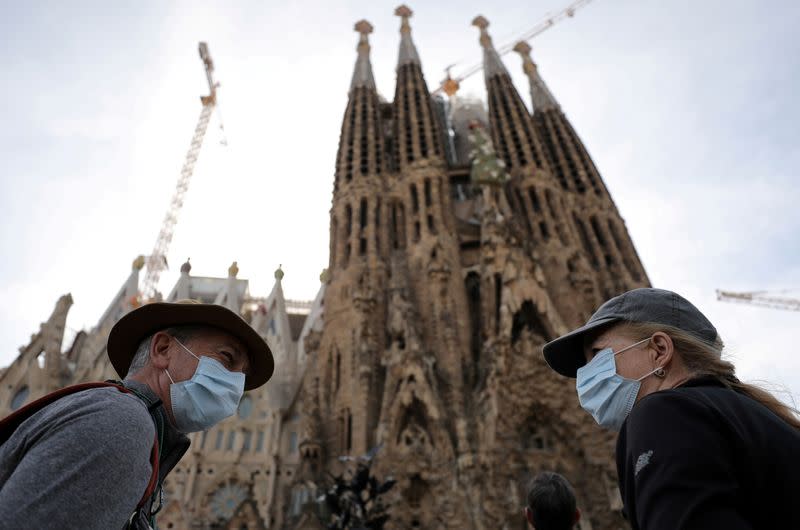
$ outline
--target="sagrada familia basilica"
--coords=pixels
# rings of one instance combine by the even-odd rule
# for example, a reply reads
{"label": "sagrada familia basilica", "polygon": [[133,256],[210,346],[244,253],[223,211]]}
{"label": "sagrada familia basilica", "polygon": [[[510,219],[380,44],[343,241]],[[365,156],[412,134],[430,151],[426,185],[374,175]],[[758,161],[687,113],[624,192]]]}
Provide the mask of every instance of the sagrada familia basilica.
{"label": "sagrada familia basilica", "polygon": [[[275,376],[264,388],[245,394],[237,415],[205,432],[192,434],[192,448],[167,480],[160,529],[319,529],[315,503],[333,475],[351,465],[341,456],[359,456],[379,447],[371,470],[379,477],[395,477],[397,484],[386,496],[392,529],[524,529],[525,482],[542,469],[560,472],[574,484],[582,516],[580,530],[625,529],[616,482],[613,439],[580,410],[572,381],[553,376],[545,364],[540,348],[547,340],[583,322],[602,301],[627,289],[648,285],[648,279],[616,207],[586,149],[541,76],[526,44],[516,46],[529,81],[533,113],[528,111],[488,33],[489,22],[481,16],[472,21],[480,32],[488,109],[479,101],[431,96],[409,25],[411,10],[399,7],[400,38],[394,101],[388,102],[378,95],[370,60],[370,23],[359,21],[355,66],[341,128],[331,208],[329,261],[315,301],[297,302],[284,298],[281,268],[267,297],[251,295],[234,262],[225,278],[193,276],[188,262],[166,300],[193,299],[221,304],[239,312],[270,343],[276,358]],[[105,343],[111,325],[137,305],[143,258],[136,258],[129,276],[94,327],[62,346],[71,296],[60,297],[51,316],[0,376],[0,414],[5,415],[28,401],[66,384],[117,377],[106,358]]]}

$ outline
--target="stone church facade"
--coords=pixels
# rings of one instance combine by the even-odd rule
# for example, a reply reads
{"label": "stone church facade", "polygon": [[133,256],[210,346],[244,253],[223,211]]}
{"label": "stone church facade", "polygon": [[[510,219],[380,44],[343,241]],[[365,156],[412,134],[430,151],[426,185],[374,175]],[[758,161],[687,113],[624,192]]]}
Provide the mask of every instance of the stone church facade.
{"label": "stone church facade", "polygon": [[[411,37],[410,9],[401,5],[397,80],[393,102],[379,96],[370,63],[369,22],[359,21],[356,62],[341,130],[331,209],[329,264],[314,302],[294,302],[284,299],[279,268],[271,294],[254,297],[233,263],[226,278],[194,277],[187,262],[166,300],[191,298],[225,305],[237,311],[268,340],[276,357],[275,377],[265,386],[244,396],[238,414],[207,432],[192,434],[192,448],[168,479],[159,528],[190,529],[320,528],[314,515],[315,500],[334,475],[352,465],[340,457],[362,455],[378,447],[372,471],[380,477],[392,476],[399,482],[388,495],[392,529],[524,529],[523,510],[526,480],[541,470],[557,470],[575,485],[582,515],[581,530],[624,529],[613,458],[613,435],[603,431],[579,408],[573,382],[553,375],[542,358],[541,345],[582,322],[606,298],[649,282],[619,213],[584,145],[541,77],[525,43],[516,46],[529,81],[533,113],[528,112],[489,36],[486,18],[474,19],[483,53],[488,110],[480,102],[431,96],[422,72],[420,56]],[[50,317],[0,376],[0,414],[4,415],[42,394],[69,383],[116,377],[105,356],[105,341],[112,324],[139,303],[139,274],[145,262],[140,258],[94,329],[79,333],[63,352],[64,327],[72,297],[62,296]]]}

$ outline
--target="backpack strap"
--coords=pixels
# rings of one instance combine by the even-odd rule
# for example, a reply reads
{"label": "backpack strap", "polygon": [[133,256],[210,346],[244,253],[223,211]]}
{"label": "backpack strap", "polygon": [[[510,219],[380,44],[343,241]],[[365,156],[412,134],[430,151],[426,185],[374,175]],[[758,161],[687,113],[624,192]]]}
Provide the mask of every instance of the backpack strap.
{"label": "backpack strap", "polygon": [[[86,390],[96,388],[113,387],[121,392],[136,395],[138,395],[121,384],[109,382],[88,382],[65,387],[50,393],[24,406],[0,421],[0,444],[5,443],[19,426],[32,415],[63,397]],[[158,432],[156,432],[150,458],[152,473],[144,494],[137,506],[137,511],[142,508],[154,493],[158,485],[159,467],[159,453]]]}

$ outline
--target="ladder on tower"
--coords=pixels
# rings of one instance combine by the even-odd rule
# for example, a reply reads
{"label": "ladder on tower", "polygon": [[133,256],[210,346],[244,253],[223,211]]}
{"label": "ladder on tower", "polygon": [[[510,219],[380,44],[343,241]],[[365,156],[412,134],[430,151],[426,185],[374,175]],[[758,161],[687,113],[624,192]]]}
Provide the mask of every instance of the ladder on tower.
{"label": "ladder on tower", "polygon": [[157,297],[157,288],[161,272],[167,268],[167,255],[173,236],[178,215],[182,207],[197,160],[200,153],[211,116],[217,105],[217,89],[220,84],[213,79],[214,65],[206,42],[199,42],[199,55],[204,64],[207,79],[209,87],[209,94],[201,97],[202,109],[173,194],[153,249],[146,261],[147,268],[145,276],[140,292],[140,298],[142,303],[153,300]]}

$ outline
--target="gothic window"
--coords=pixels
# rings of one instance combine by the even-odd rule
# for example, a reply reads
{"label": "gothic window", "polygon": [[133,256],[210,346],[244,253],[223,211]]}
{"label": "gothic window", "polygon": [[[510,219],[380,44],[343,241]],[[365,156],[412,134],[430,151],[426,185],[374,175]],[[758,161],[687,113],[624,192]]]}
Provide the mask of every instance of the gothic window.
{"label": "gothic window", "polygon": [[406,240],[406,231],[405,210],[404,205],[401,201],[397,206],[398,217],[397,218],[397,232],[398,230],[397,238],[398,244],[401,249],[405,248]]}
{"label": "gothic window", "polygon": [[338,390],[340,383],[341,358],[341,354],[337,351],[336,358],[336,363],[335,382],[334,391],[338,391]]}
{"label": "gothic window", "polygon": [[28,385],[24,385],[16,391],[12,399],[10,405],[11,410],[15,410],[19,408],[24,404],[28,397],[30,392]]}
{"label": "gothic window", "polygon": [[216,435],[215,446],[215,450],[219,450],[222,449],[222,446],[224,438],[224,433],[222,430],[218,430]]}
{"label": "gothic window", "polygon": [[520,190],[518,187],[514,187],[514,196],[520,210],[520,215],[524,218],[525,222],[525,226],[529,236],[533,235],[531,220],[526,207],[524,199]]}
{"label": "gothic window", "polygon": [[355,127],[355,108],[356,104],[354,98],[351,98],[348,103],[348,107],[346,112],[349,117],[349,121],[347,129],[347,153],[346,176],[347,183],[352,180],[353,160]]}
{"label": "gothic window", "polygon": [[359,115],[360,121],[359,125],[360,133],[360,171],[362,175],[367,175],[369,172],[368,146],[369,142],[368,136],[370,129],[368,122],[368,105],[369,91],[364,87],[359,87],[357,90],[359,94]]}
{"label": "gothic window", "polygon": [[435,234],[437,232],[436,231],[432,214],[428,214],[427,217],[427,223],[428,229],[431,234]]}
{"label": "gothic window", "polygon": [[381,213],[381,201],[379,197],[376,204],[375,213],[375,248],[376,252],[380,254],[381,250],[380,239]]}
{"label": "gothic window", "polygon": [[525,300],[519,310],[513,314],[511,335],[512,345],[518,341],[523,330],[526,329],[532,334],[546,341],[550,338],[548,333],[541,319],[541,317],[536,307],[531,300]]}
{"label": "gothic window", "polygon": [[544,221],[540,221],[539,223],[539,227],[543,240],[547,241],[550,237],[550,233],[546,222]]}
{"label": "gothic window", "polygon": [[396,443],[405,451],[413,452],[429,450],[433,444],[428,431],[429,427],[426,408],[422,401],[413,396],[411,404],[405,410],[401,418],[399,431],[397,436]]}
{"label": "gothic window", "polygon": [[606,265],[610,266],[614,264],[612,253],[610,251],[609,245],[603,233],[596,216],[592,216],[590,219],[590,223],[595,236],[600,246],[601,253],[604,255]]}
{"label": "gothic window", "polygon": [[236,436],[236,432],[235,430],[231,430],[228,435],[226,450],[233,450],[235,444]]}
{"label": "gothic window", "polygon": [[417,190],[416,186],[411,183],[410,188],[412,207],[412,213],[417,214],[419,211],[419,202]]}
{"label": "gothic window", "polygon": [[248,493],[244,486],[236,483],[230,483],[223,486],[216,491],[211,498],[209,504],[209,508],[216,518],[226,521],[230,520],[235,514],[238,507],[247,499]]}
{"label": "gothic window", "polygon": [[243,433],[243,441],[242,450],[244,451],[248,451],[252,448],[251,447],[252,432],[248,430],[244,430]]}
{"label": "gothic window", "polygon": [[290,431],[289,444],[289,454],[294,454],[297,452],[298,446],[298,436],[297,432],[292,431],[291,433]]}
{"label": "gothic window", "polygon": [[546,202],[550,211],[551,216],[554,220],[558,220],[557,210],[556,209],[553,201],[553,197],[552,190],[548,189],[544,191],[545,193]]}
{"label": "gothic window", "polygon": [[596,268],[599,266],[599,262],[585,226],[581,219],[575,214],[573,214],[574,220],[578,230],[580,238],[593,266]]}
{"label": "gothic window", "polygon": [[418,242],[420,240],[421,234],[421,230],[420,223],[419,221],[415,221],[414,226],[414,242]]}
{"label": "gothic window", "polygon": [[352,209],[349,204],[345,206],[346,231],[345,233],[348,239],[352,232]]}
{"label": "gothic window", "polygon": [[554,451],[553,441],[546,430],[541,428],[543,424],[540,418],[535,415],[525,421],[520,432],[522,446],[525,450],[538,451]]}
{"label": "gothic window", "polygon": [[438,198],[440,205],[440,210],[442,213],[443,222],[446,223],[445,217],[448,213],[446,205],[447,198],[445,194],[444,195],[442,190],[443,186],[443,179],[439,179],[437,182],[437,190]]}
{"label": "gothic window", "polygon": [[418,510],[420,509],[424,499],[429,495],[429,488],[427,482],[422,479],[419,474],[415,474],[410,479],[409,488],[404,493],[404,497],[409,506],[413,510]]}
{"label": "gothic window", "polygon": [[500,274],[494,274],[495,300],[495,333],[498,334],[500,333],[500,318],[501,314],[502,292],[502,278]]}
{"label": "gothic window", "polygon": [[258,452],[259,452],[263,451],[264,447],[264,442],[265,434],[263,430],[259,430],[257,434],[256,449],[254,449]]}
{"label": "gothic window", "polygon": [[345,435],[346,421],[345,417],[341,416],[337,419],[338,423],[339,450],[341,454],[346,454],[347,450],[346,445]]}
{"label": "gothic window", "polygon": [[496,86],[497,77],[493,77],[490,81],[489,97],[490,101],[489,107],[492,118],[492,130],[495,147],[507,164],[511,165],[511,161],[508,146],[502,133],[502,124],[498,99],[498,95],[499,87]]}
{"label": "gothic window", "polygon": [[428,209],[432,204],[432,194],[431,181],[428,177],[424,181],[425,205]]}
{"label": "gothic window", "polygon": [[480,370],[480,362],[482,346],[482,318],[481,305],[480,276],[475,272],[470,272],[465,279],[465,285],[467,294],[470,324],[470,349],[472,356],[475,373],[478,374]]}
{"label": "gothic window", "polygon": [[538,195],[537,191],[533,186],[528,189],[529,196],[534,213],[541,213],[541,206]]}
{"label": "gothic window", "polygon": [[208,431],[203,431],[202,433],[200,447],[201,449],[205,449],[206,442],[208,433]]}
{"label": "gothic window", "polygon": [[368,211],[368,204],[366,198],[362,198],[360,202],[359,217],[359,221],[360,221],[359,225],[362,232],[366,227],[367,223]]}

